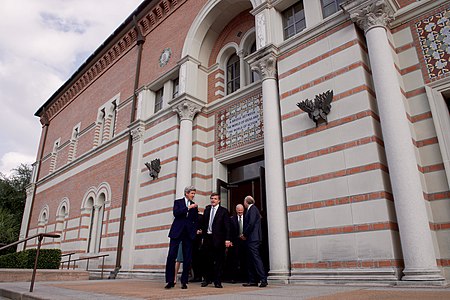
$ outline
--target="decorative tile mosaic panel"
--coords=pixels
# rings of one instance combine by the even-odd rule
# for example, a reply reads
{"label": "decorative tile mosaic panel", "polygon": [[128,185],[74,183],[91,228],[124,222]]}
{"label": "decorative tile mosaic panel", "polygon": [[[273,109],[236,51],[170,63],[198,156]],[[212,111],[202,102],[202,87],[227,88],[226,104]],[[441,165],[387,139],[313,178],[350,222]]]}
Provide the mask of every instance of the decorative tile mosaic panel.
{"label": "decorative tile mosaic panel", "polygon": [[262,98],[262,94],[259,90],[258,93],[247,96],[243,99],[239,99],[226,108],[216,113],[217,126],[216,131],[216,152],[217,154],[241,147],[251,143],[263,139],[263,119]]}
{"label": "decorative tile mosaic panel", "polygon": [[423,53],[429,78],[434,79],[450,72],[450,10],[448,9],[443,11],[418,22],[415,25],[418,34],[422,52]]}

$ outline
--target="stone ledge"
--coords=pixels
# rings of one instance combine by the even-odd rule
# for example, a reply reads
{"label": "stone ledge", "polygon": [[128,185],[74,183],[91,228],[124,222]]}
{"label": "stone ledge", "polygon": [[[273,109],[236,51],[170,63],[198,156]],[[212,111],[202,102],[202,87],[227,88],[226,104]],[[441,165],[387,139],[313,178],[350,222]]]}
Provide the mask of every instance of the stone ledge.
{"label": "stone ledge", "polygon": [[[89,280],[89,272],[85,271],[72,270],[48,269],[38,269],[36,273],[36,281],[68,281]],[[32,269],[0,269],[0,282],[30,282],[32,275]]]}

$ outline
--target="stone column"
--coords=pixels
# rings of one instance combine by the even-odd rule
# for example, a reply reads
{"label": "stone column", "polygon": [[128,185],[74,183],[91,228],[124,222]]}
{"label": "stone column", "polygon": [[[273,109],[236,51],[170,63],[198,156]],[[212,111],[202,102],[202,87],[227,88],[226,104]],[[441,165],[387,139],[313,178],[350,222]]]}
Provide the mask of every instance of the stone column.
{"label": "stone column", "polygon": [[264,123],[264,151],[265,161],[266,195],[268,226],[270,270],[269,273],[270,279],[286,281],[290,275],[290,260],[287,212],[287,205],[285,189],[284,160],[283,155],[279,93],[278,92],[276,65],[276,54],[270,49],[266,55],[252,63],[252,69],[259,71],[262,77],[263,111]]}
{"label": "stone column", "polygon": [[[246,53],[244,50],[240,50],[238,53],[238,55],[240,59],[240,89],[242,89],[246,84],[246,79],[247,75],[246,68],[246,63],[244,59],[245,55],[246,57]],[[226,74],[225,76],[227,76]]]}
{"label": "stone column", "polygon": [[178,113],[180,120],[179,146],[178,151],[177,176],[176,187],[176,197],[180,197],[184,196],[184,188],[191,185],[192,165],[192,136],[193,120],[196,114],[201,111],[201,106],[189,100],[184,100],[172,108],[173,110]]}
{"label": "stone column", "polygon": [[422,190],[412,138],[392,55],[392,49],[389,43],[386,30],[387,24],[393,14],[392,7],[384,0],[373,0],[367,1],[357,0],[344,3],[344,9],[349,12],[352,20],[365,32],[379,112],[390,176],[391,181],[405,267],[403,280],[418,281],[432,281],[444,279],[437,267],[435,254]]}
{"label": "stone column", "polygon": [[94,210],[93,212],[94,216],[92,224],[91,232],[91,237],[89,247],[89,253],[93,253],[96,252],[97,242],[97,230],[98,226],[99,212],[100,206],[96,205],[94,205]]}

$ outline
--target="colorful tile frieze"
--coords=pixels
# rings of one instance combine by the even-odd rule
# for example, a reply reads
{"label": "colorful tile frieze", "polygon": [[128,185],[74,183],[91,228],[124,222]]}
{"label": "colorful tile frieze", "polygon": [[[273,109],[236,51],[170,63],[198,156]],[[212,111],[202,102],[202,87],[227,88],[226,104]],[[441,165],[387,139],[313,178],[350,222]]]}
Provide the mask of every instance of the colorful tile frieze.
{"label": "colorful tile frieze", "polygon": [[416,31],[417,31],[422,52],[428,73],[428,75],[431,80],[436,79],[450,72],[450,8],[433,15],[425,19],[415,23]]}
{"label": "colorful tile frieze", "polygon": [[216,115],[217,124],[216,133],[216,153],[220,153],[243,146],[262,139],[263,137],[263,120],[262,97],[262,93],[257,93],[259,94],[249,96],[248,98],[241,99],[235,102],[228,107],[220,111]]}

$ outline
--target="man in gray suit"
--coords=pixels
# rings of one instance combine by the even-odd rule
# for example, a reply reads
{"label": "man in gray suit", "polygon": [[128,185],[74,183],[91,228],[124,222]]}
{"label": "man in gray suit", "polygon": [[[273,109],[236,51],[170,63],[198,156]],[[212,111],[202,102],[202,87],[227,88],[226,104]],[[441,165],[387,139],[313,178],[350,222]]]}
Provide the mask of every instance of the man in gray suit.
{"label": "man in gray suit", "polygon": [[259,251],[262,240],[261,217],[259,210],[254,204],[255,202],[252,196],[247,196],[244,201],[244,205],[247,211],[244,217],[243,232],[241,239],[245,240],[247,244],[248,262],[248,283],[244,283],[243,286],[258,286],[258,281],[260,281],[259,287],[265,287],[268,285],[267,278]]}

